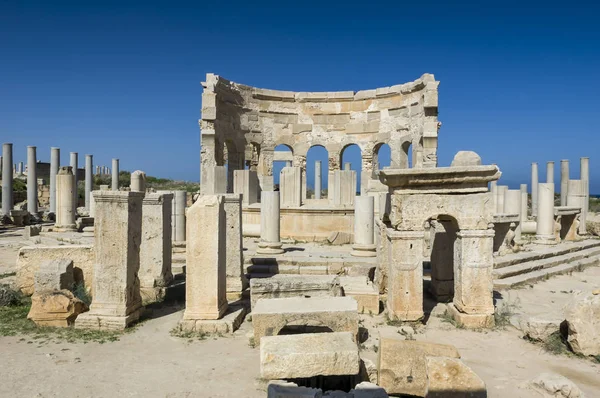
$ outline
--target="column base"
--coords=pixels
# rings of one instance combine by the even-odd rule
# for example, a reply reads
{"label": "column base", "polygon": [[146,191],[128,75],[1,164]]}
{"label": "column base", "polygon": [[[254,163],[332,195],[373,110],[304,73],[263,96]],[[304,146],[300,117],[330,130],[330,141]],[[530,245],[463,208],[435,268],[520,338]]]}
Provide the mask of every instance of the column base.
{"label": "column base", "polygon": [[76,224],[70,224],[68,225],[56,225],[53,227],[53,231],[56,232],[75,232],[77,231],[77,227]]}
{"label": "column base", "polygon": [[536,234],[534,243],[544,245],[556,245],[557,243],[556,239],[554,235],[538,235]]}
{"label": "column base", "polygon": [[281,254],[285,252],[282,248],[282,243],[280,242],[263,242],[261,241],[258,245],[258,247],[256,251],[257,254]]}
{"label": "column base", "polygon": [[389,320],[394,321],[417,321],[421,320],[424,316],[424,312],[421,310],[416,310],[404,312],[400,312],[396,313],[391,312],[389,308],[387,308],[387,316]]}
{"label": "column base", "polygon": [[375,257],[377,256],[376,249],[376,245],[354,244],[352,247],[353,249],[351,253],[352,256],[359,257]]}
{"label": "column base", "polygon": [[91,311],[83,314],[80,314],[75,321],[74,327],[78,329],[107,330],[123,330],[133,323],[139,320],[139,318],[143,310],[143,306],[126,316],[111,316],[102,314],[95,314]]}
{"label": "column base", "polygon": [[245,307],[241,306],[230,306],[224,315],[221,319],[213,320],[182,319],[179,324],[179,331],[187,333],[197,333],[202,335],[206,334],[213,335],[231,334],[236,330],[237,330],[243,321],[247,311]]}
{"label": "column base", "polygon": [[82,236],[87,237],[94,237],[95,228],[93,226],[91,227],[87,227],[83,228],[82,232]]}
{"label": "column base", "polygon": [[495,325],[495,321],[494,314],[468,314],[460,312],[453,303],[448,303],[447,308],[448,314],[461,326],[468,329],[475,329],[490,328]]}

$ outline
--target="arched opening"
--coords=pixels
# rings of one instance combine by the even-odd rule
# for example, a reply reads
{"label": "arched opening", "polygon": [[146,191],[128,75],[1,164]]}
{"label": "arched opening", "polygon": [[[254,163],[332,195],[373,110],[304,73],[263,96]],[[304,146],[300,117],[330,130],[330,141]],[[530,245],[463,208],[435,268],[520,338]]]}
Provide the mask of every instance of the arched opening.
{"label": "arched opening", "polygon": [[[308,189],[307,190],[307,199],[323,199],[328,197],[328,173],[329,169],[328,164],[328,152],[326,148],[320,145],[313,145],[308,151],[306,157],[306,177]],[[318,161],[319,166],[316,165]]]}
{"label": "arched opening", "polygon": [[401,149],[402,149],[400,156],[400,163],[399,167],[402,169],[413,168],[412,143],[409,141],[402,143]]}
{"label": "arched opening", "polygon": [[292,166],[293,158],[293,152],[292,148],[285,144],[281,144],[276,146],[274,150],[273,163],[273,177],[274,189],[277,190],[279,189],[280,175],[282,169],[287,166]]}
{"label": "arched opening", "polygon": [[[448,302],[452,301],[454,294],[454,260],[455,244],[459,228],[458,223],[455,218],[447,215],[441,215],[428,220],[427,224],[429,236],[430,264],[430,281],[425,278],[424,285],[429,285],[427,289],[435,302]],[[425,304],[423,308],[428,308]]]}
{"label": "arched opening", "polygon": [[343,148],[340,157],[340,164],[343,171],[348,169],[356,171],[357,178],[356,185],[357,195],[360,195],[362,163],[362,155],[361,150],[359,146],[355,144],[350,144]]}
{"label": "arched opening", "polygon": [[391,149],[389,145],[385,143],[379,143],[374,147],[373,154],[373,173],[372,178],[377,178],[377,172],[382,169],[390,167],[391,163]]}

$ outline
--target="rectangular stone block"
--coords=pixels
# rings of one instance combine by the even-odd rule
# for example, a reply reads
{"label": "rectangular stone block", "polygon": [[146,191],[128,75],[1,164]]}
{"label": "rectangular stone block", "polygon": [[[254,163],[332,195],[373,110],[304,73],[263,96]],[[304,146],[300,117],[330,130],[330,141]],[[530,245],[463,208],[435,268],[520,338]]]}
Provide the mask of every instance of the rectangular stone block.
{"label": "rectangular stone block", "polygon": [[338,170],[333,172],[333,182],[332,186],[333,190],[332,194],[333,204],[336,206],[353,206],[356,193],[357,184],[356,171],[352,170]]}
{"label": "rectangular stone block", "polygon": [[339,276],[333,275],[312,275],[308,276],[300,275],[287,275],[277,274],[268,278],[254,278],[250,280],[251,302],[252,308],[255,308],[256,302],[260,299],[286,298],[293,297],[335,297],[341,295]]}
{"label": "rectangular stone block", "polygon": [[227,294],[233,294],[235,293],[240,294],[248,285],[248,281],[243,271],[243,259],[242,252],[243,248],[242,237],[242,217],[241,194],[228,194],[223,196],[223,204],[226,217],[225,235],[226,243],[225,261],[227,280]]}
{"label": "rectangular stone block", "polygon": [[46,261],[41,264],[39,269],[35,274],[35,292],[38,293],[46,291],[63,290],[61,289],[72,290],[74,283],[73,272],[73,261],[68,259],[59,259]]}
{"label": "rectangular stone block", "polygon": [[260,189],[258,176],[256,171],[248,170],[234,170],[234,186],[233,193],[242,195],[242,203],[247,206],[259,201]]}
{"label": "rectangular stone block", "polygon": [[225,166],[206,166],[202,167],[201,174],[201,191],[203,195],[223,194],[227,193],[227,171]]}
{"label": "rectangular stone block", "polygon": [[267,337],[263,338],[260,343],[261,377],[268,380],[273,379],[304,378],[316,376],[351,375],[358,375],[360,360],[356,343],[353,339],[353,334],[348,332],[340,332],[338,333],[313,333]]}
{"label": "rectangular stone block", "polygon": [[365,313],[375,315],[379,314],[380,305],[379,300],[379,294],[372,282],[365,277],[360,277],[342,276],[340,280],[344,296],[354,298],[358,304],[358,313]]}
{"label": "rectangular stone block", "polygon": [[281,207],[300,207],[302,202],[302,170],[298,167],[284,167],[281,172],[280,177]]}

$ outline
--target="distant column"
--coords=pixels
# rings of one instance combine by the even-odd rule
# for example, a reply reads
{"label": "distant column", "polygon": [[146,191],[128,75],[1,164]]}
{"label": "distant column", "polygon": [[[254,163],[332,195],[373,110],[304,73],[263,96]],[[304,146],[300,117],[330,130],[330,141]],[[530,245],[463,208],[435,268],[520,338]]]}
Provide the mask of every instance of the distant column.
{"label": "distant column", "polygon": [[493,208],[496,209],[497,209],[497,181],[492,181],[490,184],[490,191],[492,194],[493,204]]}
{"label": "distant column", "polygon": [[377,255],[376,250],[376,246],[374,240],[374,196],[356,196],[355,200],[354,229],[354,241],[353,248],[351,255],[359,257],[374,257]]}
{"label": "distant column", "polygon": [[561,160],[561,195],[560,193],[561,203],[560,201],[561,206],[566,206],[567,204],[568,189],[569,173],[569,160]]}
{"label": "distant column", "polygon": [[344,162],[344,170],[351,170],[351,164],[350,162],[346,162],[345,164]]}
{"label": "distant column", "polygon": [[3,153],[2,176],[3,174],[2,183],[2,214],[8,216],[13,207],[13,184],[12,161],[12,143],[3,143]]}
{"label": "distant column", "polygon": [[92,198],[91,194],[93,187],[93,177],[92,173],[93,167],[93,155],[86,155],[85,174],[85,207],[90,213],[91,206],[91,202]]}
{"label": "distant column", "polygon": [[506,213],[505,204],[505,199],[506,193],[508,190],[508,186],[500,185],[502,186],[497,186],[496,195],[497,193],[497,199],[496,201],[497,205],[496,212],[497,214],[501,214]]}
{"label": "distant column", "polygon": [[74,178],[74,204],[75,208],[77,208],[79,204],[78,195],[78,153],[76,152],[71,152],[70,155],[70,166],[72,167]]}
{"label": "distant column", "polygon": [[131,172],[130,181],[131,179],[130,186],[130,190],[133,192],[141,192],[145,193],[146,191],[146,175],[143,171],[137,170],[132,173]]}
{"label": "distant column", "polygon": [[24,169],[24,165],[23,162],[19,162],[18,164],[18,168],[17,173],[18,175],[22,175],[24,174],[23,167]]}
{"label": "distant column", "polygon": [[514,239],[517,243],[521,241],[522,220],[521,213],[521,206],[522,208],[521,197],[522,193],[521,190],[510,190],[510,189],[505,192],[504,205],[504,213],[509,214],[515,214],[519,215],[519,223],[515,230],[515,235]]}
{"label": "distant column", "polygon": [[539,200],[537,214],[536,243],[547,244],[555,244],[556,240],[554,230],[555,225],[554,220],[554,183],[539,183]]}
{"label": "distant column", "polygon": [[317,199],[321,199],[322,181],[322,162],[320,161],[316,161],[315,164],[315,170],[314,191],[314,198]]}
{"label": "distant column", "polygon": [[256,252],[260,254],[279,254],[284,252],[280,238],[280,193],[277,191],[262,191],[261,196],[261,238]]}
{"label": "distant column", "polygon": [[60,148],[52,147],[51,150],[50,175],[50,209],[49,209],[51,213],[56,213],[56,197],[57,193],[56,182],[56,178],[60,164]]}
{"label": "distant column", "polygon": [[579,230],[582,235],[587,233],[586,225],[587,217],[589,209],[589,157],[582,157],[580,160],[580,178],[582,182],[585,195],[585,198],[580,219],[581,221]]}
{"label": "distant column", "polygon": [[547,162],[546,182],[549,183],[554,183],[554,167],[555,163],[552,161]]}
{"label": "distant column", "polygon": [[185,212],[187,201],[187,192],[179,190],[174,192],[174,198],[173,203],[175,207],[175,242],[182,242],[186,241],[186,212]]}
{"label": "distant column", "polygon": [[528,207],[528,197],[527,184],[522,184],[520,185],[521,197],[521,225],[522,227],[523,222],[527,221]]}
{"label": "distant column", "polygon": [[74,188],[74,176],[70,166],[60,167],[58,175],[56,177],[57,198],[56,209],[56,218],[55,229],[59,231],[70,231],[76,229],[75,223],[76,217],[76,209],[73,192]]}
{"label": "distant column", "polygon": [[112,183],[111,188],[114,192],[119,190],[118,181],[119,183],[119,159],[112,159]]}
{"label": "distant column", "polygon": [[37,216],[38,210],[38,197],[37,176],[37,172],[36,167],[37,163],[36,154],[36,146],[28,146],[27,155],[28,172],[27,177],[27,208],[28,212],[32,215]]}
{"label": "distant column", "polygon": [[533,164],[532,162],[532,174],[531,178],[532,192],[532,216],[537,216],[538,196],[538,164],[534,162]]}

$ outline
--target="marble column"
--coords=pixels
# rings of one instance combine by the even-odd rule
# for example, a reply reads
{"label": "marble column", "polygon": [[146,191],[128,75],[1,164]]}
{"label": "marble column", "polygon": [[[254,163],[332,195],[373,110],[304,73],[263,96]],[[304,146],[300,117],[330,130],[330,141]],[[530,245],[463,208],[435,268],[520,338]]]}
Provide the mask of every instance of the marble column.
{"label": "marble column", "polygon": [[186,242],[186,215],[187,195],[187,191],[178,190],[174,192],[174,198],[173,202],[175,207],[175,242]]}
{"label": "marble column", "polygon": [[130,186],[130,190],[134,192],[141,192],[145,193],[146,191],[146,175],[143,171],[137,170],[132,173],[131,172],[130,181],[131,179]]}
{"label": "marble column", "polygon": [[27,146],[27,162],[28,166],[27,181],[27,210],[32,216],[37,217],[38,211],[38,195],[37,172],[37,165],[36,146]]}
{"label": "marble column", "polygon": [[142,303],[140,291],[140,281],[138,276],[140,265],[140,249],[142,233],[142,208],[143,194],[138,192],[120,191],[93,191],[94,199],[96,203],[94,258],[93,300],[89,311],[78,316],[75,322],[75,328],[121,330],[138,320],[142,307]]}
{"label": "marble column", "polygon": [[537,216],[538,196],[538,180],[539,182],[538,173],[538,164],[534,162],[532,165],[531,185],[532,189],[531,197],[532,203],[531,216],[536,217]]}
{"label": "marble column", "polygon": [[537,218],[536,243],[545,244],[556,244],[555,236],[554,207],[554,183],[540,183],[538,186],[538,199]]}
{"label": "marble column", "polygon": [[521,184],[520,186],[521,198],[521,227],[526,220],[527,222],[528,208],[528,195],[527,184]]}
{"label": "marble column", "polygon": [[243,269],[243,256],[242,219],[242,199],[240,194],[228,194],[223,196],[224,209],[226,216],[226,249],[225,256],[227,283],[227,294],[228,300],[237,300],[241,298],[242,293],[248,286],[248,282]]}
{"label": "marble column", "polygon": [[374,240],[374,196],[356,196],[355,200],[354,221],[354,241],[353,248],[351,255],[358,257],[374,257],[377,255],[376,250],[376,246]]}
{"label": "marble column", "polygon": [[70,165],[72,168],[73,173],[74,177],[74,203],[76,209],[79,205],[78,190],[78,153],[76,152],[71,152],[70,155]]}
{"label": "marble column", "polygon": [[19,175],[23,175],[24,173],[23,166],[24,166],[23,162],[19,162],[18,165],[17,174]]}
{"label": "marble column", "polygon": [[580,218],[580,224],[579,231],[581,235],[587,234],[587,228],[586,224],[588,216],[589,208],[589,157],[582,157],[580,160],[580,177],[583,187],[585,194],[585,200],[582,208],[582,212]]}
{"label": "marble column", "polygon": [[91,193],[93,189],[93,177],[92,173],[93,165],[93,155],[85,155],[85,162],[86,160],[85,167],[85,208],[90,212],[90,216],[94,217],[91,213],[91,202],[93,198]]}
{"label": "marble column", "polygon": [[508,189],[505,194],[505,200],[504,206],[506,214],[515,214],[519,215],[519,223],[516,227],[515,232],[515,236],[514,240],[517,242],[521,242],[521,234],[522,228],[521,219],[522,221],[521,212],[522,203],[521,198],[522,194],[521,190],[512,190]]}
{"label": "marble column", "polygon": [[66,166],[60,168],[56,178],[56,187],[57,191],[56,206],[56,216],[55,231],[71,231],[76,230],[75,219],[76,221],[76,210],[73,193],[74,187],[74,175],[73,175],[71,166]]}
{"label": "marble column", "polygon": [[60,148],[52,147],[51,150],[50,173],[50,198],[49,209],[50,213],[56,213],[56,201],[57,193],[56,178],[60,164]]}
{"label": "marble column", "polygon": [[315,164],[315,170],[314,191],[314,198],[317,199],[321,199],[322,181],[322,162],[320,161],[316,161]]}
{"label": "marble column", "polygon": [[9,216],[11,211],[13,208],[13,183],[12,160],[13,153],[12,150],[12,143],[3,143],[2,184],[2,215]]}
{"label": "marble column", "polygon": [[[581,235],[582,231],[583,222],[581,221],[583,217],[583,210],[586,199],[584,184],[581,180],[569,180],[567,206],[572,207],[580,207],[581,211],[579,218],[579,223],[578,230]],[[583,229],[584,233],[587,230]]]}
{"label": "marble column", "polygon": [[555,163],[552,161],[547,162],[546,182],[549,183],[554,183],[554,169]]}
{"label": "marble column", "polygon": [[279,254],[284,252],[280,238],[280,193],[277,191],[262,191],[261,196],[261,238],[256,251],[257,254]]}
{"label": "marble column", "polygon": [[505,206],[505,199],[506,193],[508,190],[508,186],[500,185],[497,186],[496,195],[496,213],[498,214],[502,214],[506,213]]}
{"label": "marble column", "polygon": [[569,160],[561,160],[561,193],[560,197],[562,202],[560,202],[561,206],[566,206],[567,202],[568,191],[569,171]]}
{"label": "marble column", "polygon": [[223,195],[201,195],[188,212],[189,221],[187,233],[189,237],[186,250],[186,305],[181,327],[187,330],[195,330],[195,321],[220,319],[224,314],[228,306],[226,296],[226,267],[225,263],[226,241],[226,220]]}
{"label": "marble column", "polygon": [[112,159],[112,179],[111,188],[114,192],[119,190],[119,159],[114,158],[116,159]]}

